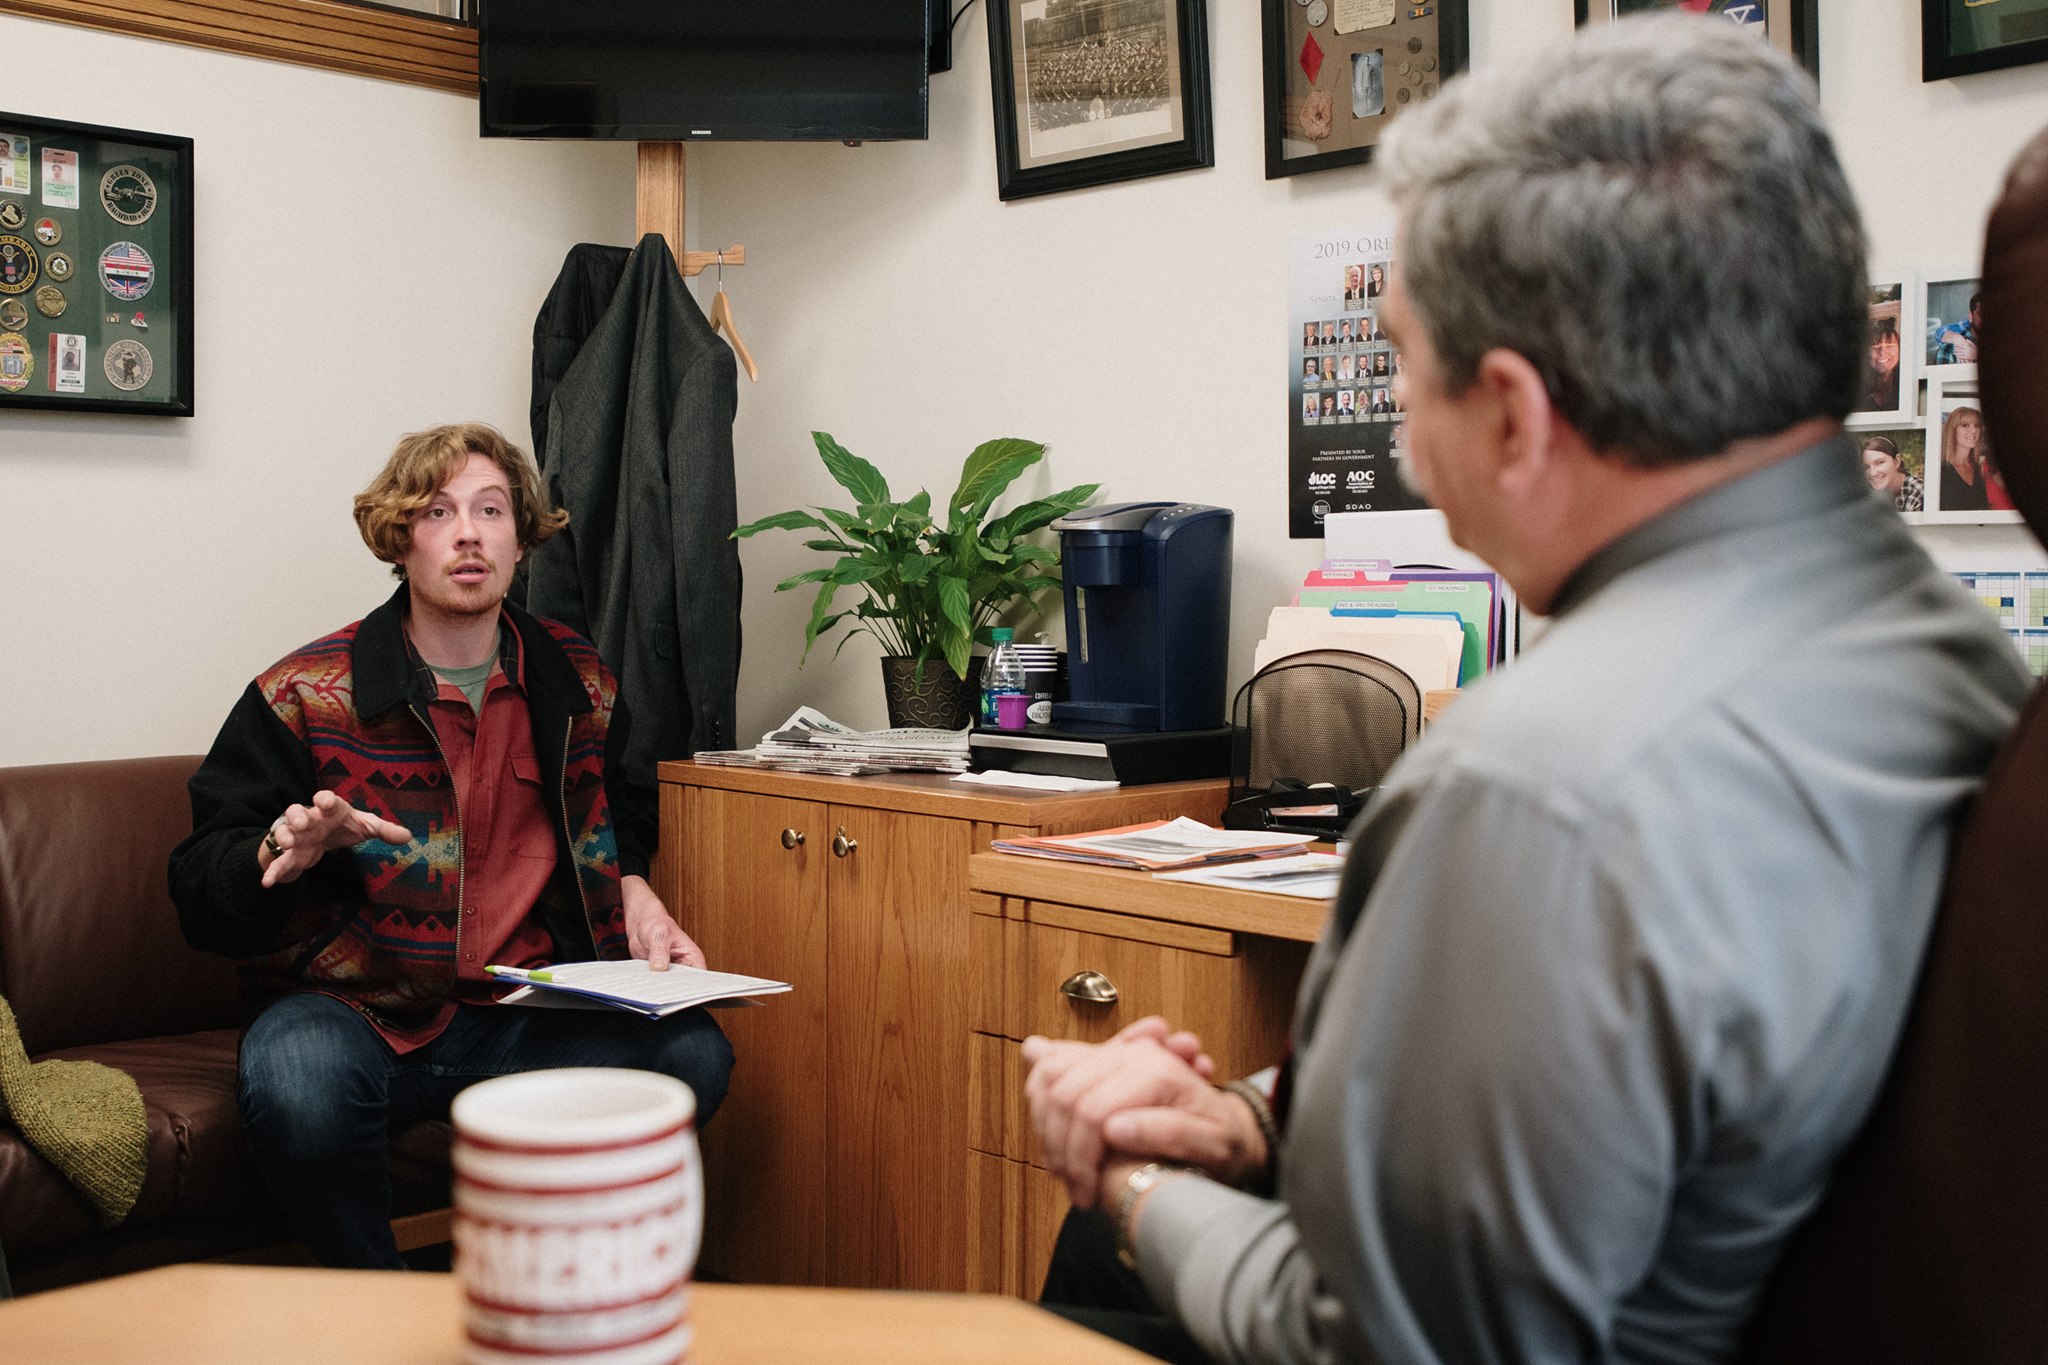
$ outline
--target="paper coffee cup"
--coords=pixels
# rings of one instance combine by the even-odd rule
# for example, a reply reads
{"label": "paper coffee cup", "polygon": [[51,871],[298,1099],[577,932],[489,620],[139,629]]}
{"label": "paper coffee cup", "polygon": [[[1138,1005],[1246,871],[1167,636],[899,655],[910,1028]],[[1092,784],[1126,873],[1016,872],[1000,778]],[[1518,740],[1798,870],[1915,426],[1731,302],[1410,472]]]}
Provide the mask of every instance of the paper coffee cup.
{"label": "paper coffee cup", "polygon": [[688,1291],[702,1235],[702,1176],[694,1130],[694,1095],[684,1083],[663,1075],[626,1069],[582,1068],[531,1072],[484,1081],[460,1093],[453,1104],[455,1271],[465,1296],[465,1360],[474,1365],[532,1365],[537,1358],[569,1365],[673,1365],[687,1357],[691,1340]]}

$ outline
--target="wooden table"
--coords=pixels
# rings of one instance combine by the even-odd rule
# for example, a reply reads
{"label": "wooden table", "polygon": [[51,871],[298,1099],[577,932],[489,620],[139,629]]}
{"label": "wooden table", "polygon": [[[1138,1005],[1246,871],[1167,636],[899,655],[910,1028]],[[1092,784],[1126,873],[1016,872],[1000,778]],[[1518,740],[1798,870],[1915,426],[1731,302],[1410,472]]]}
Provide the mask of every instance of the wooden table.
{"label": "wooden table", "polygon": [[[172,1266],[0,1303],[0,1357],[43,1365],[451,1365],[461,1360],[460,1291],[451,1275],[193,1264]],[[692,1292],[697,1339],[690,1365],[891,1363],[897,1365],[1142,1365],[1148,1358],[1022,1302],[987,1296],[700,1284]]]}

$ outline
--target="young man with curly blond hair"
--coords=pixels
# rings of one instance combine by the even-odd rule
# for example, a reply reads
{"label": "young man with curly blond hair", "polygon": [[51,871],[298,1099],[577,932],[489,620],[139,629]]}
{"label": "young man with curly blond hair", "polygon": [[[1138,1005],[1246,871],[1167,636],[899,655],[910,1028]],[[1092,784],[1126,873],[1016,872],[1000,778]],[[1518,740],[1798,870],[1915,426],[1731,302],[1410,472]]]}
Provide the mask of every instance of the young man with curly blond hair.
{"label": "young man with curly blond hair", "polygon": [[487,1076],[563,1066],[624,1065],[675,1075],[696,1090],[700,1123],[720,1104],[731,1067],[731,1048],[702,1009],[656,1021],[609,1011],[497,1008],[486,964],[532,967],[562,960],[644,958],[655,968],[705,962],[645,880],[656,831],[652,793],[626,786],[615,758],[627,739],[628,713],[591,643],[504,600],[518,562],[569,520],[548,504],[529,458],[490,427],[464,423],[408,435],[354,505],[361,536],[401,581],[392,598],[365,618],[287,656],[250,683],[190,785],[195,831],[172,853],[170,886],[192,944],[237,958],[262,1011],[242,1039],[238,1098],[259,1170],[293,1232],[329,1266],[402,1268],[390,1229],[389,1134],[445,1112],[456,1091]]}

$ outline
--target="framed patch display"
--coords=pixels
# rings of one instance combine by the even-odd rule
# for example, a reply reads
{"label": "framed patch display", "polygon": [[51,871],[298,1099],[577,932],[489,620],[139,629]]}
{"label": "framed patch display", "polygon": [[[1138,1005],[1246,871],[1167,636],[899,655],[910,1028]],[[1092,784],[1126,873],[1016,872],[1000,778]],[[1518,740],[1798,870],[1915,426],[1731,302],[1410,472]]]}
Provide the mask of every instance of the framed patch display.
{"label": "framed patch display", "polygon": [[1007,200],[1214,165],[1205,0],[1117,0],[1112,4],[1074,4],[1051,0],[989,0],[988,19],[1000,199]]}
{"label": "framed patch display", "polygon": [[1466,68],[1468,53],[1468,0],[1262,0],[1265,119],[1265,176],[1269,179],[1367,162],[1391,121],[1405,108],[1432,97],[1446,79]]}
{"label": "framed patch display", "polygon": [[1923,41],[1923,82],[2048,60],[2048,0],[1921,0]]}
{"label": "framed patch display", "polygon": [[46,119],[0,111],[0,408],[32,408],[179,416],[193,414],[193,198],[192,139]]}
{"label": "framed patch display", "polygon": [[1578,26],[1596,25],[1637,14],[1675,11],[1715,15],[1748,28],[1801,63],[1818,77],[1817,0],[1574,0]]}

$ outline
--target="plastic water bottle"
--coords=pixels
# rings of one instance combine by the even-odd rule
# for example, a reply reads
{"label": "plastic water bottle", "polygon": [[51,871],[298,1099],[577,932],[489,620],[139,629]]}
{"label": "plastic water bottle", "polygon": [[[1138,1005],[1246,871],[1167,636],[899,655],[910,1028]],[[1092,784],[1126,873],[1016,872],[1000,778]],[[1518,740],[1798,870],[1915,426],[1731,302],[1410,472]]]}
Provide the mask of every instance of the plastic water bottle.
{"label": "plastic water bottle", "polygon": [[1014,645],[1012,628],[999,628],[991,630],[994,646],[984,665],[984,724],[1007,730],[1025,729],[1030,698],[1024,664]]}

